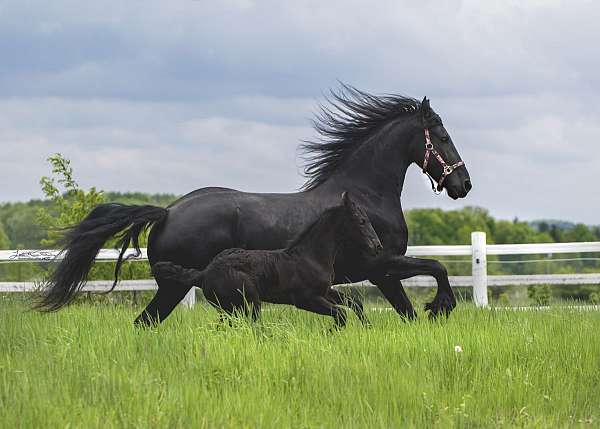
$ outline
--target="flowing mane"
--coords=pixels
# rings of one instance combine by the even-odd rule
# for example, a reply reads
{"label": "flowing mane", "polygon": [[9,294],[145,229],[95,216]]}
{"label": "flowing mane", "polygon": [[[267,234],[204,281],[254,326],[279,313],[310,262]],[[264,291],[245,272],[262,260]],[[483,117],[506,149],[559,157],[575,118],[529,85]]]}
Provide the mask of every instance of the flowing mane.
{"label": "flowing mane", "polygon": [[315,141],[304,141],[300,148],[306,162],[304,174],[307,179],[306,183],[302,186],[302,190],[308,190],[313,189],[323,183],[365,139],[371,135],[382,125],[393,119],[408,114],[415,113],[420,110],[421,104],[418,100],[398,95],[390,94],[376,96],[357,89],[349,85],[342,83],[339,91],[330,90],[331,97],[326,99],[328,105],[320,105],[320,110],[313,122],[313,126],[320,137]]}

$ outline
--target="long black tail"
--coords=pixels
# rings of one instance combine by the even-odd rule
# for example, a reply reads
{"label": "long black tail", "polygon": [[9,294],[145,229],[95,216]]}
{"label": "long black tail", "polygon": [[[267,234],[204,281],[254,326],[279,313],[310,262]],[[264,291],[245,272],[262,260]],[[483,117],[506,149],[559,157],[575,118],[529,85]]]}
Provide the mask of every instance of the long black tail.
{"label": "long black tail", "polygon": [[55,311],[70,303],[86,282],[88,274],[98,252],[107,240],[115,236],[119,238],[118,246],[122,248],[115,268],[115,279],[111,290],[116,286],[118,279],[118,274],[123,261],[123,255],[131,242],[140,255],[139,235],[146,228],[166,218],[168,211],[164,208],[146,205],[126,205],[114,203],[100,205],[94,208],[84,220],[78,224],[65,230],[63,253],[64,257],[45,284],[42,297],[35,306],[39,311]]}

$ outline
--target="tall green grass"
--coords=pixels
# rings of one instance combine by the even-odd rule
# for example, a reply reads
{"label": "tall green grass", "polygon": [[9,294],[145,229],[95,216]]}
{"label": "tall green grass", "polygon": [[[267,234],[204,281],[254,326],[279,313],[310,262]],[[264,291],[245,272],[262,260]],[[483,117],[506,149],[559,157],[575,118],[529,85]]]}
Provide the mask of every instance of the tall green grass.
{"label": "tall green grass", "polygon": [[233,327],[218,324],[215,310],[201,306],[193,310],[179,310],[160,327],[150,330],[135,330],[131,323],[139,308],[77,305],[55,314],[25,312],[22,302],[0,303],[0,426],[5,427],[262,427],[324,428],[343,427],[544,427],[597,426],[600,422],[600,313],[559,309],[543,312],[524,312],[480,310],[462,304],[448,320],[433,323],[423,318],[413,323],[402,323],[394,312],[368,312],[374,327],[363,330],[353,316],[347,329],[330,333],[331,319],[280,306],[266,307],[262,322],[254,325],[236,321]]}

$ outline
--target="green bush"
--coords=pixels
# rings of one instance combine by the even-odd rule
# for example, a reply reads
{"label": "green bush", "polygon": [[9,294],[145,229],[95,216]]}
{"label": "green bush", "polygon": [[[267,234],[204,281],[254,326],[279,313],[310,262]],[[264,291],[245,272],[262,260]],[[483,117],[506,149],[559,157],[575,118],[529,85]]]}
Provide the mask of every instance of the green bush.
{"label": "green bush", "polygon": [[545,284],[542,285],[528,286],[528,295],[531,300],[533,300],[534,304],[540,306],[546,306],[550,304],[551,294],[551,290],[549,285]]}

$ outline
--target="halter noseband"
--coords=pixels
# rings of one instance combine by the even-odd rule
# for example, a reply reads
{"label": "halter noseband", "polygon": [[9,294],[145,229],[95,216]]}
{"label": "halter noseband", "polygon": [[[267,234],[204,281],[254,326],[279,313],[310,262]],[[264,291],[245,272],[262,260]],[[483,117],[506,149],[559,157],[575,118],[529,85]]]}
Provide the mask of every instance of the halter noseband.
{"label": "halter noseband", "polygon": [[[439,194],[443,189],[442,185],[447,176],[448,176],[459,167],[465,165],[463,161],[459,161],[452,165],[448,165],[438,151],[434,147],[431,141],[429,130],[428,128],[424,128],[425,138],[425,153],[422,172],[426,174],[430,180],[434,193]],[[437,182],[437,191],[434,183],[435,181],[431,175],[427,170],[430,154],[431,152],[434,155],[442,167],[443,171],[441,176]]]}

